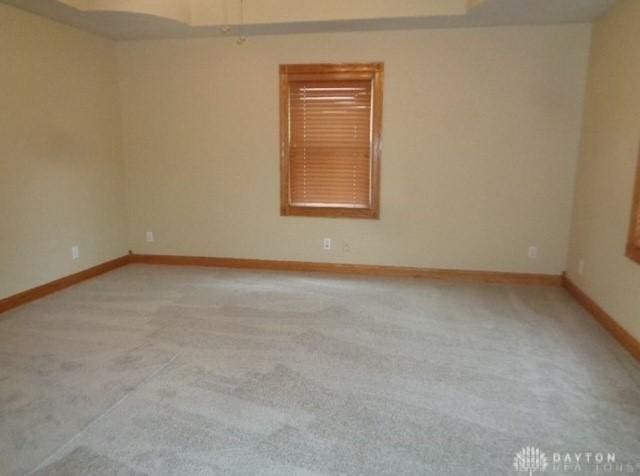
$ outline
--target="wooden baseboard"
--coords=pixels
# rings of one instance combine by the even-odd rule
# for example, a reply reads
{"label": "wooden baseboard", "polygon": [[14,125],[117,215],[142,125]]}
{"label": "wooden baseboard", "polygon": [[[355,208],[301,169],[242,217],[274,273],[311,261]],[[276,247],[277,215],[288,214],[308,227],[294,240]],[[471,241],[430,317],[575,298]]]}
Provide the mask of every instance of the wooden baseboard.
{"label": "wooden baseboard", "polygon": [[563,285],[572,296],[611,334],[637,359],[640,360],[640,342],[625,329],[599,305],[575,284],[571,280],[565,273],[563,276]]}
{"label": "wooden baseboard", "polygon": [[138,263],[164,265],[196,266],[250,269],[286,271],[318,272],[388,277],[404,277],[427,278],[441,280],[509,284],[556,286],[562,286],[562,276],[556,275],[517,273],[440,269],[393,266],[350,264],[251,259],[205,257],[158,255],[131,254],[131,263]]}
{"label": "wooden baseboard", "polygon": [[421,268],[411,267],[312,262],[251,259],[155,255],[130,254],[101,264],[0,300],[0,314],[21,305],[38,299],[83,281],[131,263],[138,263],[164,265],[197,266],[285,271],[317,272],[387,277],[402,277],[425,278],[447,281],[458,281],[525,285],[562,286],[562,276],[555,275],[497,272]]}
{"label": "wooden baseboard", "polygon": [[0,313],[7,311],[16,307],[43,297],[83,281],[107,272],[125,265],[130,262],[130,256],[126,255],[106,262],[50,282],[0,300]]}
{"label": "wooden baseboard", "polygon": [[625,329],[591,298],[570,280],[566,273],[561,276],[554,275],[423,268],[395,266],[369,265],[291,261],[250,259],[134,254],[129,254],[0,300],[0,313],[4,312],[130,263],[137,263],[161,265],[194,266],[286,271],[317,272],[387,277],[402,277],[425,278],[447,281],[459,281],[506,284],[553,286],[562,286],[609,332],[636,358],[640,361],[640,342]]}

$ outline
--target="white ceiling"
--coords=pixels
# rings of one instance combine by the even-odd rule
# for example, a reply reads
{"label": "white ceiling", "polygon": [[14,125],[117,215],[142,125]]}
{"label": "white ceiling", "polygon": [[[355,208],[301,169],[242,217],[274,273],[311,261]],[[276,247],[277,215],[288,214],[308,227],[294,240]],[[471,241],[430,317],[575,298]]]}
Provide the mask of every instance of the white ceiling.
{"label": "white ceiling", "polygon": [[[436,15],[420,15],[400,18],[390,14],[380,18],[367,18],[366,14],[360,18],[314,21],[307,18],[303,21],[279,20],[277,14],[271,14],[271,21],[247,22],[242,26],[242,34],[248,35],[338,31],[469,27],[511,25],[536,25],[566,23],[582,23],[591,22],[614,4],[616,0],[485,0],[478,3],[473,0],[468,5],[477,4],[465,14]],[[155,15],[118,11],[85,11],[68,6],[55,0],[0,0],[4,3],[51,18],[66,24],[116,39],[135,39],[204,36],[217,36],[238,33],[237,21],[230,22],[231,30],[225,33],[222,24],[194,25]],[[249,3],[245,0],[245,9]]]}

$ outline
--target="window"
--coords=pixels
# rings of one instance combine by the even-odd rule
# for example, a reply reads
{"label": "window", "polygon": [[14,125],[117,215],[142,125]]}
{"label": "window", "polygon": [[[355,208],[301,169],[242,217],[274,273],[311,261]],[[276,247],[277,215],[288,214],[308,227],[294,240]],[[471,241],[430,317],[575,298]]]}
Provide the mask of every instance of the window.
{"label": "window", "polygon": [[629,240],[627,248],[627,256],[632,259],[640,263],[640,158],[639,156],[636,172],[636,183],[633,198],[631,222],[629,234]]}
{"label": "window", "polygon": [[284,65],[280,66],[281,138],[281,215],[336,217],[379,218],[380,161],[383,67],[381,63],[367,64],[309,65]]}

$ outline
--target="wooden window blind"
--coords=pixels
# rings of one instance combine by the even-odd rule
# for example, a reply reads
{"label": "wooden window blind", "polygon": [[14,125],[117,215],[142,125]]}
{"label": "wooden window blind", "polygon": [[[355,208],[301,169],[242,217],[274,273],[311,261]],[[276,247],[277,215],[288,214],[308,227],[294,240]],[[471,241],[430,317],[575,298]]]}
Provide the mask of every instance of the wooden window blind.
{"label": "wooden window blind", "polygon": [[635,188],[633,197],[631,221],[629,235],[629,239],[627,249],[627,256],[640,263],[640,153],[636,170]]}
{"label": "wooden window blind", "polygon": [[350,65],[281,65],[281,211],[282,215],[377,218],[379,214],[379,175],[382,84],[382,63]]}

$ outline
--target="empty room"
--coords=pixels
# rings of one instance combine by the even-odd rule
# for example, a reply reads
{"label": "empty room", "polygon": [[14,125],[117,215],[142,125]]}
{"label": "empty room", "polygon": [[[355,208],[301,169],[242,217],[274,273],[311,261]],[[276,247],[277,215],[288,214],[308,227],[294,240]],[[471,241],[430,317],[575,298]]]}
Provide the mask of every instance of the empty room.
{"label": "empty room", "polygon": [[0,0],[0,476],[153,475],[640,475],[640,0]]}

